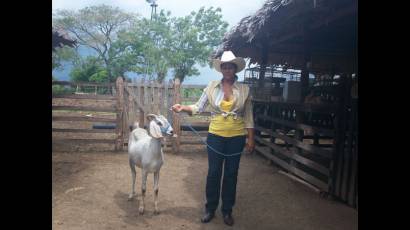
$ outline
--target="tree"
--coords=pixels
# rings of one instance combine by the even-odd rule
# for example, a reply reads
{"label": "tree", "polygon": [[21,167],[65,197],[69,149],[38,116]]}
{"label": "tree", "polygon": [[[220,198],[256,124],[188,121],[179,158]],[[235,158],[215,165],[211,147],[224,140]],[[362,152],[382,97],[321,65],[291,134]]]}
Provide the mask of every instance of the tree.
{"label": "tree", "polygon": [[145,18],[138,22],[136,26],[125,35],[129,38],[129,42],[134,50],[134,54],[139,57],[139,65],[135,68],[136,72],[148,75],[153,79],[155,73],[157,81],[162,82],[164,79],[170,67],[169,60],[171,55],[169,45],[170,47],[171,35],[170,37],[171,29],[171,23],[170,12],[166,12],[162,9],[158,14],[154,16],[153,20],[145,19]]}
{"label": "tree", "polygon": [[227,30],[228,23],[222,20],[221,9],[211,7],[207,9],[201,7],[198,12],[193,12],[189,15],[181,18],[173,18],[173,21],[171,30],[170,51],[171,55],[169,60],[170,64],[174,70],[175,78],[179,78],[181,82],[188,76],[199,75],[199,71],[194,65],[198,62],[202,67],[207,64],[211,65],[209,58],[212,52],[220,43]]}
{"label": "tree", "polygon": [[109,77],[107,72],[102,61],[98,57],[89,56],[84,59],[79,59],[75,64],[73,69],[71,70],[70,75],[71,80],[75,82],[107,82]]}
{"label": "tree", "polygon": [[146,65],[140,65],[139,70],[151,76],[155,73],[158,81],[161,82],[165,77],[169,69],[173,69],[175,78],[179,78],[181,82],[188,76],[199,75],[199,71],[194,65],[198,63],[203,66],[210,62],[208,59],[212,52],[220,43],[228,25],[226,22],[222,21],[221,9],[211,7],[207,9],[203,7],[197,12],[193,12],[189,15],[184,17],[175,17],[171,18],[170,13],[162,10],[159,14],[155,15],[152,20],[144,19],[141,20],[139,26],[137,26],[128,34],[131,39],[133,44],[141,44],[142,50],[140,50],[142,60]]}
{"label": "tree", "polygon": [[64,46],[60,48],[60,47],[55,48],[55,51],[52,52],[52,70],[60,70],[62,66],[62,62],[65,61],[72,61],[77,57],[77,53],[75,49],[70,47]]}
{"label": "tree", "polygon": [[[133,27],[138,17],[137,15],[123,12],[119,8],[105,5],[100,5],[82,8],[78,11],[64,10],[58,10],[53,20],[53,26],[61,28],[69,32],[75,37],[79,44],[92,48],[98,53],[98,57],[102,60],[107,73],[109,81],[114,81],[117,73],[123,73],[134,63],[128,63],[125,66],[121,56],[126,46],[112,46],[120,32]],[[116,63],[118,59],[120,63]]]}

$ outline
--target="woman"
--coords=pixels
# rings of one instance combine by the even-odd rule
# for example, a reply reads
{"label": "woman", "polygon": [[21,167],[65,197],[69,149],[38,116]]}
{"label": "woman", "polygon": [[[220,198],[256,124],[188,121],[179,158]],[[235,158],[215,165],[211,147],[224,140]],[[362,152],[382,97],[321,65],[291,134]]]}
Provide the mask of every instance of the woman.
{"label": "woman", "polygon": [[234,154],[242,152],[246,141],[246,147],[247,151],[252,152],[254,148],[254,128],[251,98],[249,94],[249,86],[237,83],[237,78],[236,73],[240,72],[245,66],[245,62],[243,58],[237,57],[230,51],[226,51],[221,55],[221,60],[215,59],[213,63],[214,68],[223,75],[222,80],[211,81],[204,90],[202,95],[196,104],[187,106],[176,104],[172,106],[173,111],[178,112],[185,111],[192,115],[202,112],[209,105],[211,113],[211,120],[207,139],[208,163],[208,172],[206,186],[206,212],[201,221],[205,223],[209,222],[214,216],[219,202],[222,168],[224,168],[223,176],[222,195],[222,205],[221,210],[223,215],[224,223],[230,226],[233,226],[232,209],[235,203],[237,178],[241,154]]}

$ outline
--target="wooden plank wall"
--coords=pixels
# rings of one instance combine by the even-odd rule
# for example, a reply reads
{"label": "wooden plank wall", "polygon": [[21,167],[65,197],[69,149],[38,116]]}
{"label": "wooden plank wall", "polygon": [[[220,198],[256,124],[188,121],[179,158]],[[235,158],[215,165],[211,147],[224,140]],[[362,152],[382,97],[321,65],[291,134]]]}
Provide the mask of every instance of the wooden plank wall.
{"label": "wooden plank wall", "polygon": [[[329,163],[332,157],[332,152],[331,147],[321,142],[333,138],[333,131],[331,127],[323,126],[316,126],[303,119],[313,113],[322,113],[326,114],[325,111],[330,112],[335,109],[331,106],[323,107],[314,107],[307,105],[271,102],[254,101],[255,125],[256,135],[255,139],[258,144],[256,148],[257,151],[283,168],[308,182],[323,191],[328,192]],[[315,144],[313,140],[315,136],[319,139]]]}
{"label": "wooden plank wall", "polygon": [[342,201],[353,207],[357,207],[358,194],[357,189],[357,105],[357,99],[350,98],[351,79],[344,74],[335,86],[324,88],[322,84],[315,88],[315,94],[321,97],[321,104],[304,103],[290,103],[270,101],[258,98],[254,99],[254,113],[257,147],[257,151],[287,171],[309,183],[334,198]]}

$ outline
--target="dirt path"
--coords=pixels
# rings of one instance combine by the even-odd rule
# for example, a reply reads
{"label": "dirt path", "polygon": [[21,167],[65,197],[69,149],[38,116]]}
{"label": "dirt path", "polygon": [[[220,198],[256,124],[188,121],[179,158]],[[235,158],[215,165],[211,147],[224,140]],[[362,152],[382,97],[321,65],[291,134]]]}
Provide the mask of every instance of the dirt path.
{"label": "dirt path", "polygon": [[[127,201],[131,178],[126,153],[112,153],[108,152],[98,153],[77,153],[53,152],[52,181],[53,230],[68,230],[85,229],[89,230],[126,229],[229,229],[223,222],[219,210],[216,217],[211,223],[201,224],[199,220],[203,212],[205,181],[207,169],[207,158],[203,147],[199,149],[189,149],[184,153],[178,155],[170,154],[165,154],[165,162],[160,175],[159,206],[161,213],[153,216],[153,175],[149,175],[147,184],[146,211],[142,216],[138,214],[138,201],[140,193],[141,173],[137,170],[137,198],[133,201]],[[276,168],[267,164],[266,160],[257,155],[246,155],[242,156],[238,180],[237,201],[233,214],[235,221],[234,229],[273,229],[286,230],[301,229],[306,230],[335,229],[346,230],[357,229],[358,217],[357,211],[343,204],[321,198],[315,192],[277,172]]]}

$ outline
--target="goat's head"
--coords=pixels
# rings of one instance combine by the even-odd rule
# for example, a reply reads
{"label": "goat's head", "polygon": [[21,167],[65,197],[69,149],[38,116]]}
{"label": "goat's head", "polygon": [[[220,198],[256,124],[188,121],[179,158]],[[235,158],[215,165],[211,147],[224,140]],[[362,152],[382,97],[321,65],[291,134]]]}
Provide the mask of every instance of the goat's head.
{"label": "goat's head", "polygon": [[149,132],[152,137],[157,138],[161,138],[165,136],[172,136],[173,134],[173,128],[165,117],[161,115],[149,114],[148,113],[147,118],[150,122],[149,123]]}
{"label": "goat's head", "polygon": [[131,133],[134,129],[139,128],[139,124],[136,120],[134,123],[134,124],[129,126],[129,130]]}

